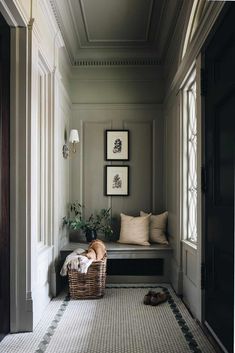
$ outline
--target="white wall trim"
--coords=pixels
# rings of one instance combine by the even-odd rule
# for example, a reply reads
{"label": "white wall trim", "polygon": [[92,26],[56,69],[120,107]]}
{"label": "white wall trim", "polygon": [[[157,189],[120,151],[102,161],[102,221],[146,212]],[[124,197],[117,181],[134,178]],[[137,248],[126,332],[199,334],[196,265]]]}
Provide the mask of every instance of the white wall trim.
{"label": "white wall trim", "polygon": [[[80,122],[80,140],[82,141],[80,149],[80,197],[81,203],[83,206],[84,202],[84,129],[85,123],[82,119]],[[72,200],[71,196],[70,199]]]}
{"label": "white wall trim", "polygon": [[[28,1],[24,8],[18,0],[2,0],[0,4],[0,9],[7,22],[12,26],[11,31],[11,57],[10,98],[11,102],[10,109],[10,146],[11,150],[10,161],[10,209],[11,213],[10,232],[10,240],[11,244],[10,261],[11,274],[10,281],[10,332],[32,331],[33,325],[37,323],[49,299],[48,270],[50,270],[52,281],[52,293],[55,294],[55,274],[53,261],[58,257],[58,230],[59,226],[58,211],[53,209],[55,197],[58,193],[58,183],[54,182],[58,161],[53,160],[58,153],[56,121],[61,90],[64,101],[71,109],[71,100],[61,80],[61,76],[57,70],[59,55],[58,50],[63,44],[58,28],[47,0],[40,0],[40,6],[45,7],[38,9],[39,2]],[[49,196],[49,206],[48,247],[43,249],[47,251],[38,252],[36,248],[36,234],[34,230],[35,211],[31,206],[35,201],[36,197],[33,192],[35,177],[35,161],[34,157],[35,145],[33,146],[35,126],[36,114],[36,106],[37,98],[34,79],[38,72],[38,54],[40,50],[48,76],[47,85],[51,97],[47,114],[51,116],[48,137],[50,144],[48,158],[51,164],[49,185],[53,184],[54,188]],[[40,46],[41,36],[43,29],[38,30],[36,23],[32,17],[33,14],[40,22],[42,10],[47,18],[49,13],[48,25],[52,33],[51,44],[51,50],[46,54],[45,44]],[[47,270],[42,269],[40,261],[44,261],[43,265]],[[42,292],[38,291],[41,283],[43,287]],[[67,61],[63,65],[67,68]],[[57,96],[54,101],[55,91]],[[38,303],[41,307],[37,310]],[[41,10],[40,14],[37,10]]]}
{"label": "white wall trim", "polygon": [[171,83],[170,87],[167,89],[164,101],[164,105],[176,95],[183,80],[185,76],[190,69],[191,64],[199,54],[201,49],[215,22],[221,12],[225,2],[217,2],[212,3],[207,9],[203,17],[202,21],[191,42],[188,47],[184,57],[179,66]]}
{"label": "white wall trim", "polygon": [[67,90],[66,89],[61,79],[61,76],[59,71],[57,67],[54,69],[54,73],[56,81],[65,100],[68,107],[69,106],[71,110],[72,107],[72,102]]}
{"label": "white wall trim", "polygon": [[[158,185],[162,185],[162,143],[157,139],[161,138],[158,133],[163,130],[162,108],[162,104],[135,104],[131,103],[109,104],[97,103],[99,104],[72,104],[73,124],[73,128],[78,128],[80,133],[81,141],[79,145],[79,156],[71,160],[70,164],[72,172],[71,177],[71,186],[70,195],[71,199],[77,198],[82,204],[87,203],[87,198],[89,191],[85,185],[86,183],[84,171],[85,171],[86,162],[84,154],[85,143],[84,138],[88,135],[84,133],[89,131],[90,127],[92,128],[94,122],[100,132],[102,125],[107,129],[127,129],[135,128],[136,124],[146,124],[142,126],[149,131],[149,137],[152,141],[148,150],[150,153],[149,158],[153,163],[153,167],[148,170],[150,173],[148,179],[150,183],[148,188],[149,192],[148,201],[148,206],[151,211],[162,211],[163,203],[162,196],[163,190],[158,188]],[[105,201],[105,207],[109,207],[113,206],[113,212],[115,220],[119,213],[116,213],[116,208],[121,209],[122,205],[113,197],[108,197]],[[104,166],[113,163],[104,160]],[[138,132],[143,128],[137,125]]]}
{"label": "white wall trim", "polygon": [[163,104],[135,104],[129,103],[125,104],[121,103],[119,104],[115,103],[111,103],[95,104],[97,103],[92,104],[88,103],[89,104],[83,103],[73,103],[72,106],[72,110],[76,111],[77,110],[131,110],[129,109],[136,110],[157,110],[161,109],[162,105]]}
{"label": "white wall trim", "polygon": [[57,36],[57,40],[60,47],[64,47],[64,42],[62,37],[61,32],[56,20],[55,15],[51,6],[48,1],[49,0],[38,0],[38,2],[42,9],[45,15],[49,20],[50,25],[53,30],[55,35]]}
{"label": "white wall trim", "polygon": [[193,243],[187,240],[183,239],[182,241],[181,239],[182,244],[184,245],[182,246],[188,247],[186,248],[197,250],[197,244],[195,243]]}
{"label": "white wall trim", "polygon": [[[60,115],[62,110],[67,119],[66,122],[66,128],[69,129],[69,121],[71,113],[71,106],[72,104],[69,96],[62,82],[60,72],[58,71],[58,67],[55,67],[53,74],[53,84],[54,88],[53,105],[53,119],[54,127],[53,136],[54,142],[52,147],[54,156],[53,171],[54,176],[53,195],[53,209],[54,207],[53,216],[52,236],[53,250],[53,263],[51,264],[50,271],[51,276],[50,281],[50,289],[52,296],[56,296],[58,293],[59,285],[57,276],[58,274],[58,268],[57,270],[60,246],[64,246],[68,240],[65,236],[63,240],[63,244],[61,239],[59,239],[59,233],[60,235],[62,220],[58,217],[60,217],[59,210],[59,196],[58,191],[61,187],[58,182],[58,173],[60,166],[60,161],[61,159],[60,152],[62,156],[62,145],[63,144],[59,145],[59,133],[62,131],[59,131],[59,121]],[[69,170],[70,161],[68,160],[67,170]],[[69,185],[68,187],[68,195],[70,194]],[[68,202],[65,199],[64,202]]]}
{"label": "white wall trim", "polygon": [[21,26],[26,27],[28,23],[29,19],[26,14],[22,7],[21,8],[17,1],[11,0],[1,0],[0,3],[0,10],[3,15],[9,26],[18,27],[16,26]]}
{"label": "white wall trim", "polygon": [[183,274],[181,266],[179,266],[177,261],[174,256],[173,256],[171,260],[170,281],[174,289],[178,295],[180,295],[182,294],[182,290]]}
{"label": "white wall trim", "polygon": [[30,207],[30,157],[29,152],[30,130],[28,100],[28,35],[28,28],[13,28],[11,31],[11,155],[10,159],[11,179],[10,203],[11,211],[11,239],[11,258],[10,262],[11,272],[11,277],[10,281],[11,287],[11,311],[10,326],[11,332],[24,331],[31,331],[33,319],[32,317],[31,288],[30,270],[31,264],[31,251],[30,216],[31,212]]}

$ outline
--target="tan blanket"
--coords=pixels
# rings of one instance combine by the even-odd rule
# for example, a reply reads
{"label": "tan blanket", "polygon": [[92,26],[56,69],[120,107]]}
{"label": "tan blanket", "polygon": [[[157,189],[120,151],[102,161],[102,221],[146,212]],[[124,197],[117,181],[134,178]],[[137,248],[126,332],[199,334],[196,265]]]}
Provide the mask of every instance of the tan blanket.
{"label": "tan blanket", "polygon": [[92,262],[92,260],[83,255],[85,255],[84,249],[79,249],[81,248],[74,250],[72,253],[67,256],[65,261],[60,272],[61,277],[62,276],[66,276],[69,269],[78,271],[79,272],[83,273],[87,273],[88,269]]}
{"label": "tan blanket", "polygon": [[97,240],[92,241],[89,245],[87,252],[83,249],[77,249],[73,252],[67,256],[65,261],[60,272],[61,276],[65,276],[67,275],[68,269],[73,269],[78,271],[79,272],[83,273],[87,273],[89,267],[92,263],[94,261],[102,260],[106,253],[106,249],[105,245],[102,241],[97,239]]}

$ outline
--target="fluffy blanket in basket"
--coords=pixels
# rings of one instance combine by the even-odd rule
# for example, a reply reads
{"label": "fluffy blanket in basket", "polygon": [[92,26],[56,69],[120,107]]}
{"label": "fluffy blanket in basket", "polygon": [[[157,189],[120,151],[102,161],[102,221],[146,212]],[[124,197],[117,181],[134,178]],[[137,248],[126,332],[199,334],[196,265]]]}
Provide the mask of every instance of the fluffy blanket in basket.
{"label": "fluffy blanket in basket", "polygon": [[67,256],[65,261],[60,272],[61,276],[66,276],[68,271],[68,269],[72,269],[76,270],[81,273],[87,273],[89,267],[93,261],[98,261],[102,259],[106,253],[106,248],[104,244],[101,240],[95,240],[90,243],[87,252],[83,249],[79,248],[75,250],[70,254]]}

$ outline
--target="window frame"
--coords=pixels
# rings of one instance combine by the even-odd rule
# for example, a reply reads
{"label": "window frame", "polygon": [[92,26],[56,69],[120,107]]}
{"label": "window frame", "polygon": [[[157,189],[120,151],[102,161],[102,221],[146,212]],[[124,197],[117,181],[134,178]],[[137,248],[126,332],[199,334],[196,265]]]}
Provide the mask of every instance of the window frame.
{"label": "window frame", "polygon": [[[198,83],[197,77],[196,64],[194,63],[185,78],[181,87],[181,100],[180,104],[181,112],[181,178],[181,228],[182,240],[186,242],[196,248],[197,246],[199,234],[198,229],[198,188],[199,184],[198,167],[198,136],[199,138],[198,129],[198,108],[197,104],[198,96]],[[188,199],[189,201],[188,181],[189,183],[188,173],[189,159],[188,155],[189,151],[188,145],[189,141],[188,137],[189,111],[189,104],[188,100],[189,94],[189,89],[195,84],[195,92],[196,96],[195,103],[195,111],[196,127],[195,131],[196,143],[196,147],[194,169],[195,171],[196,183],[194,192],[196,193],[196,203],[194,208],[196,213],[196,216],[194,222],[194,228],[196,228],[196,240],[189,236],[188,228],[189,216]]]}

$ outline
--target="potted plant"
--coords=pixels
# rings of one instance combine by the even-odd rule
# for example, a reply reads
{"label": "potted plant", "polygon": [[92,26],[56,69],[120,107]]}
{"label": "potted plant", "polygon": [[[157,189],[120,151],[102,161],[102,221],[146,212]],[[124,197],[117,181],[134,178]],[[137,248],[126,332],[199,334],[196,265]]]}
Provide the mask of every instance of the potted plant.
{"label": "potted plant", "polygon": [[111,208],[107,209],[101,209],[100,213],[98,214],[97,215],[100,226],[100,231],[105,235],[105,239],[110,241],[111,240],[113,235],[113,231],[111,225]]}
{"label": "potted plant", "polygon": [[87,243],[97,238],[97,232],[100,231],[104,233],[106,238],[109,238],[113,233],[111,226],[111,217],[110,213],[111,209],[103,209],[98,213],[92,214],[86,219],[82,216],[83,212],[82,211],[83,207],[78,201],[74,201],[68,205],[68,216],[63,218],[64,223],[70,228],[68,229],[76,230],[80,230],[84,231],[86,237]]}

